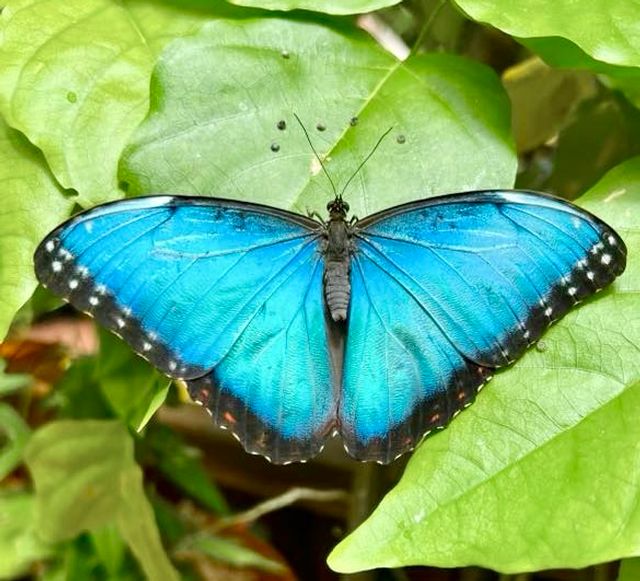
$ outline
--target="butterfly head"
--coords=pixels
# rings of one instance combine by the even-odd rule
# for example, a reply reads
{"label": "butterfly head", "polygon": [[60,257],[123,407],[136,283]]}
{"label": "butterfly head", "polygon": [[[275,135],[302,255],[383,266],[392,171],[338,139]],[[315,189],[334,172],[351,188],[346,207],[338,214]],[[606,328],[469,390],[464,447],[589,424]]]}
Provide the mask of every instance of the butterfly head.
{"label": "butterfly head", "polygon": [[330,219],[345,219],[347,214],[349,211],[349,204],[340,196],[336,196],[336,198],[327,204],[327,210],[330,216]]}

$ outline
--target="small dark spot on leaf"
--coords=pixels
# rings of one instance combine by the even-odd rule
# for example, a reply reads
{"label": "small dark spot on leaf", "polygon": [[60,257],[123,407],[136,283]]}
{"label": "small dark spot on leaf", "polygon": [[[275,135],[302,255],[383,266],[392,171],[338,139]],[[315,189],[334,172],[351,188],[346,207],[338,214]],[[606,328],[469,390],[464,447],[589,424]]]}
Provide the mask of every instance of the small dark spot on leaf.
{"label": "small dark spot on leaf", "polygon": [[316,129],[321,132],[322,132],[326,130],[326,125],[323,124],[323,123],[319,123],[316,125]]}
{"label": "small dark spot on leaf", "polygon": [[271,144],[270,148],[273,153],[277,152],[280,150],[280,146],[276,143],[275,142]]}
{"label": "small dark spot on leaf", "polygon": [[286,129],[286,121],[284,120],[279,120],[277,124],[277,129],[281,130],[281,131]]}
{"label": "small dark spot on leaf", "polygon": [[77,94],[74,92],[73,91],[69,91],[66,96],[68,102],[73,103],[77,102]]}
{"label": "small dark spot on leaf", "polygon": [[547,344],[543,341],[538,341],[536,344],[536,350],[540,352],[545,352],[547,349]]}
{"label": "small dark spot on leaf", "polygon": [[401,134],[397,136],[396,140],[398,144],[404,144],[406,141],[406,137],[402,134]]}
{"label": "small dark spot on leaf", "polygon": [[290,57],[290,53],[286,50],[282,50],[281,53],[282,58],[287,59],[291,58]]}
{"label": "small dark spot on leaf", "polygon": [[129,184],[127,181],[121,180],[118,184],[118,188],[125,192],[125,193],[128,192],[129,188]]}
{"label": "small dark spot on leaf", "polygon": [[350,120],[350,124],[351,126],[355,126],[357,125],[359,120],[357,116],[353,116]]}

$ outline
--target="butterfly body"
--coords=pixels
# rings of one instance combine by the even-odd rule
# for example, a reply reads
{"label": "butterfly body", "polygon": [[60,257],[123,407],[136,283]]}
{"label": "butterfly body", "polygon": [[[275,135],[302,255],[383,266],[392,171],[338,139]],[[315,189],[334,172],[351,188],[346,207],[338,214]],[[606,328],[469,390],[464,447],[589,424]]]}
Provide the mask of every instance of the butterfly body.
{"label": "butterfly body", "polygon": [[351,289],[350,280],[350,266],[351,256],[356,250],[352,240],[354,231],[353,226],[347,223],[346,216],[350,206],[338,198],[327,205],[330,217],[328,222],[324,227],[324,240],[322,244],[322,252],[324,260],[324,275],[323,280],[326,304],[332,319],[337,322],[346,320],[349,306]]}
{"label": "butterfly body", "polygon": [[512,363],[569,309],[613,281],[625,269],[626,249],[620,237],[599,219],[565,201],[532,192],[486,191],[428,199],[400,206],[357,220],[347,220],[348,206],[338,195],[328,206],[328,222],[265,206],[215,198],[156,196],[118,201],[85,211],[58,227],[44,239],[34,255],[38,280],[127,341],[133,349],[170,377],[184,380],[194,400],[206,406],[218,426],[230,429],[247,450],[279,463],[305,460],[318,453],[332,434],[339,433],[349,454],[358,459],[387,463],[416,446],[428,431],[443,427],[468,404],[497,368]]}

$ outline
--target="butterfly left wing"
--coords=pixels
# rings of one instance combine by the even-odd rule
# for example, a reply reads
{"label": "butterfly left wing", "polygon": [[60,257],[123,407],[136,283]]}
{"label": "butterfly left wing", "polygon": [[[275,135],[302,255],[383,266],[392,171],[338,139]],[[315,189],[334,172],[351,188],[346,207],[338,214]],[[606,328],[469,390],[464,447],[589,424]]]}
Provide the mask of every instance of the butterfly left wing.
{"label": "butterfly left wing", "polygon": [[318,245],[317,224],[303,216],[257,205],[210,198],[155,196],[109,203],[81,213],[50,233],[35,253],[36,273],[41,282],[127,341],[133,349],[170,377],[186,380],[193,398],[208,406],[217,425],[231,429],[248,451],[268,456],[275,462],[301,461],[317,453],[333,428],[335,409],[331,364],[322,303],[322,263]]}
{"label": "butterfly left wing", "polygon": [[402,206],[365,218],[357,224],[356,249],[352,263],[352,291],[338,424],[348,452],[358,459],[388,462],[415,446],[429,430],[445,426],[454,414],[473,401],[475,394],[497,368],[515,361],[547,328],[576,304],[611,282],[625,268],[626,250],[622,239],[602,221],[566,202],[539,193],[498,191],[446,196]]}

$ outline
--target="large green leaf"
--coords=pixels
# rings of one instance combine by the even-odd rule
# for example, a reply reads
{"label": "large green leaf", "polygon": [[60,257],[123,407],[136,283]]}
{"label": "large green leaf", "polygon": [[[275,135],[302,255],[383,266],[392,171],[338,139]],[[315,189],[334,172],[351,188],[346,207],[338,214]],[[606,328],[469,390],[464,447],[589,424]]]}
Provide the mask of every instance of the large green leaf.
{"label": "large green leaf", "polygon": [[13,318],[18,310],[30,297],[37,285],[33,269],[33,253],[37,245],[50,229],[69,214],[73,201],[64,196],[48,169],[39,151],[29,143],[20,133],[11,129],[0,119],[0,181],[2,185],[2,206],[0,210],[0,340],[4,339]]}
{"label": "large green leaf", "polygon": [[115,522],[149,579],[177,579],[177,575],[162,547],[150,504],[145,496],[142,485],[142,473],[133,458],[133,443],[127,431],[119,421],[84,421],[60,421],[51,423],[37,431],[30,440],[25,455],[27,464],[33,476],[36,492],[36,514],[39,534],[47,541],[57,541],[71,538],[86,530],[97,530]]}
{"label": "large green leaf", "polygon": [[402,0],[227,0],[234,4],[271,10],[289,10],[300,9],[327,13],[332,14],[355,14],[374,11],[386,7],[398,4]]}
{"label": "large green leaf", "polygon": [[514,2],[510,0],[455,0],[456,4],[475,20],[486,22],[513,36],[526,38],[539,37],[561,37],[570,40],[595,59],[607,63],[630,66],[640,66],[640,36],[638,32],[638,23],[640,19],[640,0],[583,0],[576,2],[549,0],[528,0],[524,2]]}
{"label": "large green leaf", "polygon": [[496,376],[474,404],[441,433],[427,440],[414,454],[399,484],[387,495],[368,520],[337,547],[328,559],[334,569],[347,572],[378,567],[424,564],[448,567],[475,564],[506,572],[574,567],[640,554],[640,422],[640,256],[640,158],[634,158],[609,174],[579,202],[618,229],[630,249],[628,269],[615,285],[565,317],[518,364]]}
{"label": "large green leaf", "polygon": [[312,139],[338,185],[344,183],[383,132],[393,125],[393,131],[346,192],[353,210],[360,216],[390,205],[443,192],[488,187],[508,187],[513,184],[516,162],[509,131],[508,101],[495,75],[489,69],[467,60],[444,54],[423,55],[401,63],[380,49],[369,37],[353,29],[337,30],[315,24],[274,19],[222,22],[207,24],[198,35],[176,41],[162,54],[152,79],[151,114],[135,134],[133,144],[124,154],[121,175],[133,193],[161,192],[212,195],[266,203],[285,208],[323,210],[331,190],[293,116],[296,112],[308,126]]}
{"label": "large green leaf", "polygon": [[94,204],[117,196],[117,160],[128,137],[147,112],[149,78],[157,53],[171,38],[194,32],[211,13],[191,7],[193,2],[184,2],[179,9],[169,3],[140,0],[121,2],[114,0],[14,0],[6,3],[0,16],[0,111],[11,126],[20,130],[42,150],[55,176],[64,187],[77,189],[82,205]]}

